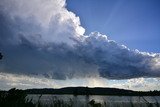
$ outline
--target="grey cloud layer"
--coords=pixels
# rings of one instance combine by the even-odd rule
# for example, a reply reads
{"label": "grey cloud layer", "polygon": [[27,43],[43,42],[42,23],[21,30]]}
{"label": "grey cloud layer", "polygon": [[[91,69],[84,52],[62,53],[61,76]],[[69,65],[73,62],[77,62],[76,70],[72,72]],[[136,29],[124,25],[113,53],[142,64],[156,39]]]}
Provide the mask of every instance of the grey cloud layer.
{"label": "grey cloud layer", "polygon": [[[125,46],[117,44],[116,42],[108,39],[106,35],[103,35],[97,32],[92,33],[87,36],[83,36],[84,30],[80,25],[79,17],[76,17],[74,13],[67,11],[64,0],[59,1],[53,0],[48,0],[42,4],[42,0],[22,1],[24,0],[14,0],[14,2],[10,2],[10,0],[3,0],[0,4],[0,50],[4,54],[4,58],[0,63],[0,72],[6,72],[19,74],[34,75],[42,75],[48,78],[60,79],[73,78],[95,77],[100,76],[105,78],[114,79],[124,79],[140,77],[160,77],[160,54],[156,53],[139,52],[138,50],[130,50]],[[35,9],[40,9],[42,10],[35,11]],[[31,4],[37,4],[35,7]],[[24,3],[27,5],[23,7]],[[48,9],[46,5],[49,5]]]}
{"label": "grey cloud layer", "polygon": [[[144,52],[140,52],[137,50],[131,50],[126,47],[127,46],[117,44],[115,41],[109,40],[108,39],[106,35],[102,35],[99,33],[91,33],[84,41],[80,43],[80,52],[78,52],[84,54],[82,55],[84,59],[84,60],[95,64],[98,65],[98,69],[100,76],[107,78],[114,79],[123,79],[141,77],[153,77],[160,76],[159,62],[160,56],[159,54],[152,54]],[[156,67],[157,65],[157,69]]]}

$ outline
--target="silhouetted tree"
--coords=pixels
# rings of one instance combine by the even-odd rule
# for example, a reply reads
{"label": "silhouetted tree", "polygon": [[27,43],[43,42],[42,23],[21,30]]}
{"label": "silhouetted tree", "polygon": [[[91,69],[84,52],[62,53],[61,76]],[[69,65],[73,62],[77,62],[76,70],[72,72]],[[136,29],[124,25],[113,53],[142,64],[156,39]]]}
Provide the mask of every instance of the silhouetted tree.
{"label": "silhouetted tree", "polygon": [[0,60],[1,60],[3,56],[0,52]]}
{"label": "silhouetted tree", "polygon": [[94,99],[93,99],[88,103],[93,107],[102,107],[101,103],[96,103]]}
{"label": "silhouetted tree", "polygon": [[17,88],[13,88],[8,91],[0,93],[0,106],[3,107],[35,107],[35,103],[34,105],[31,100],[27,100],[26,97],[27,95],[24,91],[16,89]]}
{"label": "silhouetted tree", "polygon": [[90,95],[89,88],[87,87],[85,87],[85,93],[86,95]]}

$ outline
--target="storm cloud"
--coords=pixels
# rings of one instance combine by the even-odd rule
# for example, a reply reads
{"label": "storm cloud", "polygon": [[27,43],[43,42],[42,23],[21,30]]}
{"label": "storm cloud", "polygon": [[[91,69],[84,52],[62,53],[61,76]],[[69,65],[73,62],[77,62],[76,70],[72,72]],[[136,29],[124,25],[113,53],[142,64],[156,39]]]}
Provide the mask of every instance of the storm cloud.
{"label": "storm cloud", "polygon": [[0,72],[7,73],[19,74],[28,75],[39,75],[43,76],[47,78],[51,78],[59,80],[64,80],[74,78],[97,77],[101,77],[109,79],[127,79],[141,77],[160,77],[160,53],[155,53],[141,52],[137,50],[131,50],[124,45],[120,45],[114,41],[109,39],[106,35],[103,35],[98,32],[93,32],[89,35],[84,35],[85,30],[80,24],[79,16],[78,18],[73,12],[70,12],[65,8],[66,2],[65,0],[27,0],[29,1],[21,0],[1,0],[0,5],[0,50],[4,56],[0,63]]}

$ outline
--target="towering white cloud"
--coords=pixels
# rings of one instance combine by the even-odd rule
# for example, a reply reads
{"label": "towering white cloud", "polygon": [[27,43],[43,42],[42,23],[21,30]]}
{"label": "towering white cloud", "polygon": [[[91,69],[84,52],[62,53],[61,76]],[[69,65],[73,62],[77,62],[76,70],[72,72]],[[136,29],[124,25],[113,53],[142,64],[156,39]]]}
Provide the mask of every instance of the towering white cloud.
{"label": "towering white cloud", "polygon": [[[1,20],[2,21],[4,21],[4,17],[6,22],[1,22],[2,24],[6,24],[2,27],[10,27],[5,30],[11,30],[12,32],[12,36],[16,36],[14,39],[19,39],[17,36],[18,35],[24,36],[27,40],[28,39],[33,42],[37,42],[36,39],[37,40],[43,43],[46,42],[59,42],[64,42],[69,44],[73,43],[70,38],[73,38],[84,34],[85,30],[84,28],[80,26],[80,22],[79,17],[78,17],[73,13],[68,11],[65,7],[65,0],[15,0],[1,0],[0,4]],[[42,39],[41,41],[38,39]],[[38,37],[40,36],[41,38]],[[35,39],[34,41],[33,38]]]}
{"label": "towering white cloud", "polygon": [[89,35],[84,35],[85,28],[81,27],[79,18],[73,13],[68,11],[65,7],[65,0],[1,0],[0,5],[0,50],[4,54],[4,58],[0,63],[0,72],[6,73],[11,73],[27,75],[39,75],[59,80],[64,80],[74,78],[80,78],[91,77],[95,78],[100,77],[111,79],[125,79],[141,77],[160,77],[160,53],[153,53],[141,52],[137,50],[131,50],[124,45],[120,45],[114,41],[108,39],[108,37],[97,32],[94,32]]}

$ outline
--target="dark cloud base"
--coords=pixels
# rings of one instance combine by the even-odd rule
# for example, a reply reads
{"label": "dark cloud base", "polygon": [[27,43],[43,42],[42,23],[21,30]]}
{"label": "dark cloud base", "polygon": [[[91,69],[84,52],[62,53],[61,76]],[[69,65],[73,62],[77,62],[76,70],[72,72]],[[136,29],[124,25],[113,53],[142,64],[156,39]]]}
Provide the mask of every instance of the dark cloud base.
{"label": "dark cloud base", "polygon": [[125,79],[141,77],[159,77],[160,75],[159,71],[155,71],[151,69],[152,62],[151,60],[157,56],[151,56],[136,52],[122,46],[113,41],[109,41],[105,39],[99,34],[94,33],[86,37],[84,41],[79,41],[72,47],[64,43],[60,44],[50,44],[47,46],[42,47],[40,46],[36,46],[25,38],[21,37],[21,43],[17,45],[8,45],[7,43],[7,48],[1,45],[1,49],[5,56],[1,63],[1,72],[6,72],[22,74],[31,75],[43,75],[48,78],[59,79],[73,78],[80,77],[84,78],[85,77],[99,76],[110,79]]}

